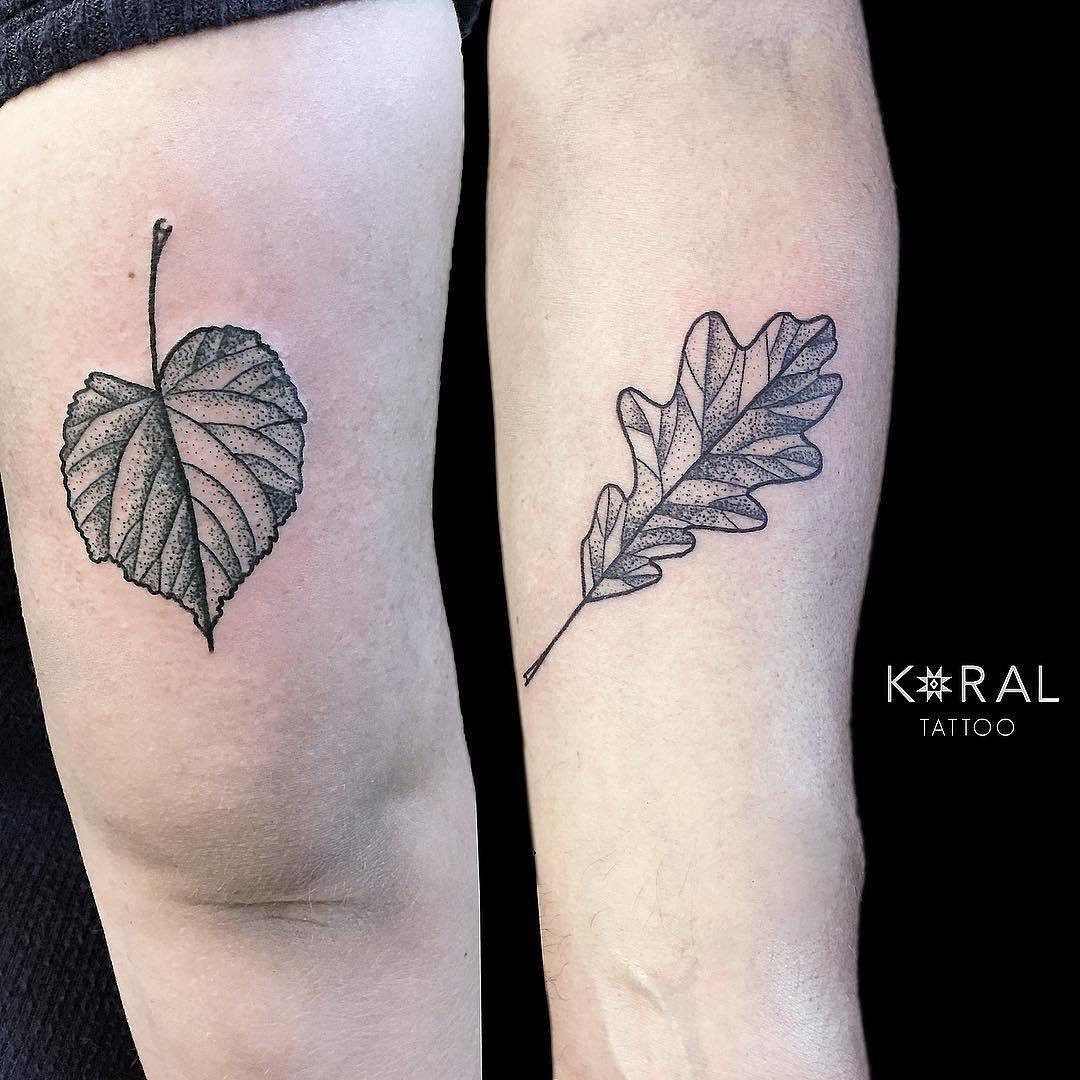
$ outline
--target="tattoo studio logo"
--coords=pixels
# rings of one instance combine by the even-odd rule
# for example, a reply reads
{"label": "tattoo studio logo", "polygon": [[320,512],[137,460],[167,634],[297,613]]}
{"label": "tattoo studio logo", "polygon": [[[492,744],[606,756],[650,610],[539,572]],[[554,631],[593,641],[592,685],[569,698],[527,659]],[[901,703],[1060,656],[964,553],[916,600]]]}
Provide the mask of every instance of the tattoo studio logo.
{"label": "tattoo studio logo", "polygon": [[1060,703],[1060,697],[1049,692],[1047,675],[1042,664],[1027,668],[1020,665],[1012,665],[1000,672],[989,671],[980,665],[963,664],[950,668],[940,665],[934,668],[909,664],[903,667],[888,665],[886,698],[889,704],[924,706],[918,710],[923,737],[986,737],[1007,738],[1017,733],[1017,712],[1024,707]]}

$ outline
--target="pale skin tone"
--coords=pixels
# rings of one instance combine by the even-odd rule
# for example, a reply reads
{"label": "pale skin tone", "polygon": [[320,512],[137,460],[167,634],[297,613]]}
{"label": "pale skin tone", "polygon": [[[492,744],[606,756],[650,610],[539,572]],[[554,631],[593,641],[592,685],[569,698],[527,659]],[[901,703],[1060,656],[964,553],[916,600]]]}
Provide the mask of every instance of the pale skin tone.
{"label": "pale skin tone", "polygon": [[[22,598],[50,734],[136,1040],[149,1080],[470,1077],[478,1075],[477,907],[472,799],[430,535],[431,444],[460,149],[460,57],[449,3],[370,0],[246,24],[87,63],[0,109],[0,456]],[[896,247],[891,189],[856,6],[848,1],[616,5],[501,1],[493,21],[489,292],[503,543],[518,672],[531,663],[579,600],[577,550],[603,483],[631,484],[631,463],[613,405],[625,385],[666,400],[689,322],[715,307],[745,343],[776,310],[835,318],[844,394],[812,435],[826,460],[819,478],[762,494],[772,521],[759,535],[708,534],[651,589],[584,610],[522,697],[557,1080],[859,1080],[866,1075],[853,971],[861,854],[851,788],[846,712],[852,646],[879,478],[888,400]],[[56,456],[66,404],[92,369],[147,381],[145,272],[151,222],[164,215],[175,227],[158,280],[158,334],[164,350],[194,326],[231,322],[257,329],[281,354],[311,416],[301,505],[272,554],[227,606],[212,659],[187,614],[89,561],[68,514]]]}
{"label": "pale skin tone", "polygon": [[[22,601],[50,735],[141,1059],[150,1080],[405,1080],[479,1076],[478,920],[473,799],[433,552],[430,495],[437,378],[461,153],[461,64],[455,12],[446,0],[335,5],[145,47],[81,66],[21,95],[0,109],[0,457]],[[185,611],[126,583],[116,566],[91,564],[68,514],[56,456],[67,402],[93,369],[147,384],[146,278],[151,224],[163,216],[176,228],[161,263],[156,310],[162,352],[195,326],[233,323],[256,329],[279,351],[310,413],[304,492],[274,551],[227,605],[212,656]]]}
{"label": "pale skin tone", "polygon": [[704,533],[688,558],[664,564],[664,579],[653,588],[586,607],[521,696],[537,859],[543,937],[557,1080],[799,1080],[866,1076],[855,972],[861,849],[850,775],[848,700],[853,642],[881,470],[891,363],[896,247],[892,192],[856,3],[757,2],[533,5],[505,0],[494,11],[491,44],[492,140],[488,280],[503,550],[518,673],[524,672],[581,598],[577,551],[604,483],[632,484],[632,463],[613,408],[619,389],[636,385],[658,401],[670,396],[683,336],[696,315],[719,308],[743,343],[777,310],[834,316],[840,346],[828,368],[842,373],[845,388],[832,412],[810,433],[824,454],[824,471],[812,481],[760,490],[771,523],[759,534]]}

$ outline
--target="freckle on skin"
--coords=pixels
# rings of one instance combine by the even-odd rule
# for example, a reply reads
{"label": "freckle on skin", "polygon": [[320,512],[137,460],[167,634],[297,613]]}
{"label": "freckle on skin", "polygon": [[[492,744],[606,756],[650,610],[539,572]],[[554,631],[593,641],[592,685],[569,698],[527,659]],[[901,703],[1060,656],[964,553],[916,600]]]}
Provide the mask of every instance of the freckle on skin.
{"label": "freckle on skin", "polygon": [[135,272],[133,271],[129,271],[127,275],[128,279],[134,279],[135,277]]}

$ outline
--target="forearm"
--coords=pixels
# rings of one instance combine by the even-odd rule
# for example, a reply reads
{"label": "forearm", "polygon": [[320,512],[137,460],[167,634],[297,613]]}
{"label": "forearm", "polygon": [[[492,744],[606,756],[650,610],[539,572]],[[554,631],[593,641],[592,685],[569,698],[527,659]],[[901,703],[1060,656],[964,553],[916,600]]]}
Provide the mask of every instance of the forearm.
{"label": "forearm", "polygon": [[[341,4],[163,43],[78,67],[0,109],[0,399],[0,455],[22,598],[50,735],[140,1055],[150,1080],[468,1077],[478,1072],[476,886],[471,782],[461,731],[430,530],[430,489],[437,375],[460,160],[460,54],[450,2]],[[91,564],[89,506],[74,501],[83,480],[72,452],[60,472],[57,450],[81,437],[64,423],[68,403],[92,370],[154,386],[171,345],[197,326],[255,327],[294,379],[306,419],[303,451],[287,431],[267,452],[289,476],[255,460],[255,478],[295,493],[296,506],[272,539],[261,509],[242,531],[220,507],[248,506],[259,490],[242,466],[270,437],[243,427],[247,414],[209,419],[197,445],[184,445],[193,421],[169,419],[183,459],[184,499],[168,509],[176,537],[199,472],[229,538],[227,563],[262,555],[208,635],[194,586],[166,601],[167,582],[214,571],[206,554],[190,567],[161,534],[159,576],[150,560],[158,491],[146,489],[139,557],[113,538],[109,560]],[[175,228],[162,257],[157,292],[158,363],[147,352],[147,260],[152,222],[162,216]],[[248,486],[221,495],[223,441],[232,440],[234,473]],[[114,483],[113,505],[136,494],[123,478]],[[134,449],[116,472],[134,476]]]}
{"label": "forearm", "polygon": [[847,717],[851,654],[883,452],[895,284],[893,199],[855,4],[738,4],[554,5],[539,11],[504,0],[493,25],[489,306],[508,595],[519,671],[527,669],[583,597],[576,556],[603,484],[633,488],[632,461],[613,406],[622,387],[638,387],[658,403],[670,398],[686,330],[703,312],[720,311],[745,345],[776,311],[834,318],[838,349],[823,371],[843,374],[843,392],[810,436],[823,455],[820,476],[753,490],[769,521],[699,531],[688,557],[662,563],[663,579],[643,591],[585,603],[521,694],[558,1078],[859,1076],[864,1068],[854,981],[860,850],[851,783]]}

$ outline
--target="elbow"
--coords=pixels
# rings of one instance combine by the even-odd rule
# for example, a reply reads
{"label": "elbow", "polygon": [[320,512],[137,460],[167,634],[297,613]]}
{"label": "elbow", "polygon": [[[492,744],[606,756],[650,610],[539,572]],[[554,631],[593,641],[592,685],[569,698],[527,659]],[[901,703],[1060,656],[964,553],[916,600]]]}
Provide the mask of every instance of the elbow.
{"label": "elbow", "polygon": [[[402,909],[446,874],[447,849],[461,845],[454,834],[472,819],[471,786],[467,756],[455,711],[441,723],[399,721],[392,726],[366,718],[325,724],[307,716],[276,714],[249,721],[247,738],[235,735],[170,761],[143,758],[139,769],[113,786],[107,807],[96,801],[76,824],[92,876],[98,848],[104,848],[147,893],[178,903],[275,918],[338,918],[362,908],[374,917]],[[389,737],[389,731],[410,726],[428,732],[428,738]]]}

